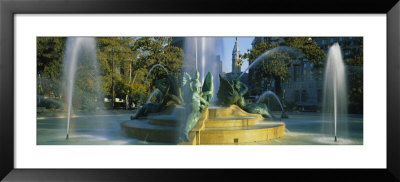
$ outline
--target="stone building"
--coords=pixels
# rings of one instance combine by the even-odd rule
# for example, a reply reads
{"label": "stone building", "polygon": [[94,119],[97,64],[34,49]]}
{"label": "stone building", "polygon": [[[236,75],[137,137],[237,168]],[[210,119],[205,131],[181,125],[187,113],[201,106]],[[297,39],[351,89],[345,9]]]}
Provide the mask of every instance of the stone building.
{"label": "stone building", "polygon": [[[314,110],[321,106],[323,98],[323,67],[315,69],[313,64],[305,58],[296,59],[294,65],[288,68],[291,76],[287,82],[281,82],[282,91],[285,103],[294,103],[300,106],[301,111],[309,109]],[[330,45],[336,42],[341,46],[343,59],[346,62],[355,57],[360,56],[360,52],[362,51],[362,37],[310,37],[317,45],[327,53]],[[267,85],[264,83],[254,85],[257,81],[252,80],[252,75],[259,74],[254,72],[251,68],[249,71],[249,82],[252,88],[259,88],[256,95],[260,95],[264,91],[268,90],[275,91],[274,84]],[[281,38],[277,37],[257,37],[253,40],[252,47],[261,42],[267,42],[273,44],[279,44],[285,41]],[[348,74],[352,74],[350,69],[357,69],[352,66],[347,69]]]}

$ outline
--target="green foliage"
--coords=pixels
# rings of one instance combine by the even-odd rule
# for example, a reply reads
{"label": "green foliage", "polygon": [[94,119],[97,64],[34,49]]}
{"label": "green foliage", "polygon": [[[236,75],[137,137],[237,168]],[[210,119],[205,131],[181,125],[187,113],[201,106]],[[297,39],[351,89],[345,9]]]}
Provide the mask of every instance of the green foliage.
{"label": "green foliage", "polygon": [[135,39],[130,37],[102,37],[96,38],[97,50],[97,58],[99,61],[101,70],[99,75],[102,77],[103,85],[104,95],[111,97],[115,97],[124,98],[128,90],[123,83],[129,83],[132,79],[134,71],[134,68],[132,68],[133,63],[137,60],[137,55],[138,53],[132,50],[132,45],[135,41]]}
{"label": "green foliage", "polygon": [[[272,53],[264,58],[261,63],[257,66],[253,67],[253,74],[249,75],[251,82],[255,85],[261,85],[261,81],[270,85],[272,81],[275,81],[276,94],[281,96],[281,88],[280,84],[281,80],[284,81],[288,81],[290,77],[289,67],[293,65],[295,61],[296,57],[293,57],[290,52],[286,51],[278,51]],[[250,50],[242,56],[244,59],[248,59],[250,65],[256,58],[257,58],[261,55],[267,51],[279,46],[286,46],[298,49],[301,53],[302,52],[307,59],[314,64],[314,68],[318,68],[322,66],[322,61],[326,59],[326,55],[322,49],[314,42],[310,39],[305,37],[285,37],[283,42],[271,44],[266,42],[261,42],[257,44]],[[252,90],[252,92],[257,92],[257,90]]]}
{"label": "green foliage", "polygon": [[[182,67],[184,55],[181,48],[170,45],[172,38],[168,37],[143,37],[136,40],[132,48],[132,50],[137,52],[137,60],[133,64],[133,69],[137,71],[135,71],[135,83],[139,83],[143,84],[148,73],[152,67],[156,64],[162,64],[167,69],[169,73],[177,77],[180,73]],[[154,68],[147,81],[147,87],[154,84],[156,80],[167,77],[166,71],[159,67]],[[146,98],[150,93],[149,92],[145,92],[143,97]]]}
{"label": "green foliage", "polygon": [[142,91],[147,94],[148,90],[149,89],[143,88],[143,84],[140,84],[134,83],[130,85],[128,84],[126,84],[126,88],[127,86],[131,91],[129,96],[131,97],[129,98],[133,98],[133,102],[136,103],[139,101],[140,96],[142,92]]}
{"label": "green foliage", "polygon": [[142,87],[146,77],[152,66],[156,64],[161,64],[165,66],[170,73],[176,76],[180,74],[181,67],[183,60],[183,51],[181,48],[170,45],[172,38],[168,37],[143,37],[139,38],[129,37],[104,37],[100,38],[97,38],[98,58],[101,66],[101,74],[103,81],[104,94],[109,97],[124,98],[127,94],[131,100],[137,103],[142,94],[145,99],[150,93],[150,87],[154,82],[156,80],[166,77],[166,72],[158,67],[153,70],[148,80],[145,88]]}
{"label": "green foliage", "polygon": [[251,62],[253,61],[257,58],[262,54],[268,50],[272,49],[279,46],[277,45],[279,44],[270,44],[266,42],[260,42],[260,43],[255,45],[252,50],[246,50],[249,51],[242,56],[244,59],[248,59],[250,63]]}
{"label": "green foliage", "polygon": [[[80,60],[77,66],[73,102],[74,108],[85,110],[91,110],[99,105],[103,101],[103,97],[112,97],[125,99],[127,94],[131,101],[137,102],[141,94],[145,97],[149,95],[150,87],[156,80],[166,77],[165,71],[159,68],[154,69],[144,89],[143,84],[146,76],[152,66],[156,64],[161,64],[165,66],[171,74],[177,77],[180,73],[183,60],[183,49],[170,45],[172,38],[168,37],[143,37],[139,38],[131,37],[96,37],[97,57],[99,73],[95,73],[93,66],[87,59],[87,55],[83,52],[80,56]],[[43,95],[49,95],[62,96],[64,88],[66,84],[62,81],[62,71],[66,39],[63,37],[37,37],[37,60],[38,94]],[[98,85],[97,79],[101,79],[102,85]],[[43,102],[42,105],[50,105]]]}
{"label": "green foliage", "polygon": [[62,61],[64,53],[65,42],[65,38],[61,37],[37,37],[37,50],[36,54],[37,62],[37,89],[38,87],[37,93],[40,95],[48,95],[53,94],[57,96],[61,95],[59,90],[62,68]]}
{"label": "green foliage", "polygon": [[77,68],[76,72],[74,90],[74,100],[76,99],[80,100],[74,106],[74,108],[78,108],[84,110],[89,110],[93,111],[97,107],[102,105],[98,103],[103,100],[100,94],[98,93],[102,93],[102,88],[99,82],[97,76],[96,69],[89,59],[96,59],[94,58],[89,58],[84,52],[80,57],[81,61],[77,64]]}
{"label": "green foliage", "polygon": [[282,45],[295,48],[302,52],[307,59],[312,63],[313,63],[315,68],[322,66],[322,61],[326,60],[326,55],[322,49],[311,39],[307,37],[285,37]]}
{"label": "green foliage", "polygon": [[[138,52],[138,59],[136,63],[135,61],[134,68],[135,70],[139,70],[146,71],[146,75],[153,65],[157,64],[161,64],[165,66],[172,75],[177,76],[180,74],[181,67],[183,62],[183,51],[181,48],[170,45],[172,39],[168,37],[155,38],[149,37],[142,37],[144,38],[137,39],[132,49]],[[153,72],[150,76],[150,81],[153,82],[153,80],[161,78],[166,76],[165,71],[158,67]]]}
{"label": "green foliage", "polygon": [[57,100],[47,99],[43,99],[43,98],[39,100],[37,104],[37,107],[45,107],[47,109],[59,109],[63,107],[60,103],[61,103],[61,102]]}

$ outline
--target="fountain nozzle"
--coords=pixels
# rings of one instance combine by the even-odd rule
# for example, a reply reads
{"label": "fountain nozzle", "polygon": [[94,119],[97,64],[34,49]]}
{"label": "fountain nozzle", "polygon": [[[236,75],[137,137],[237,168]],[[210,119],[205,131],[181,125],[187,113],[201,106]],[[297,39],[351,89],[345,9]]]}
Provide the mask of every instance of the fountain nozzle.
{"label": "fountain nozzle", "polygon": [[337,142],[337,137],[336,135],[334,141]]}
{"label": "fountain nozzle", "polygon": [[70,139],[69,138],[69,134],[66,135],[66,140]]}

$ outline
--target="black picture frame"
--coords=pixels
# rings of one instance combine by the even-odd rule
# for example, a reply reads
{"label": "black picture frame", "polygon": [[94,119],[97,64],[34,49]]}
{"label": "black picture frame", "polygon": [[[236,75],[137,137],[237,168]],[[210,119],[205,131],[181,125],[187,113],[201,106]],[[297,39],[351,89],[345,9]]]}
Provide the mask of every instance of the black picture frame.
{"label": "black picture frame", "polygon": [[[168,180],[172,181],[203,180],[224,180],[231,179],[248,181],[256,178],[260,179],[286,181],[290,180],[305,181],[359,181],[363,180],[382,181],[400,181],[400,154],[399,147],[400,141],[399,106],[400,100],[399,94],[400,62],[400,41],[399,30],[400,4],[398,0],[378,1],[346,0],[337,0],[330,3],[319,0],[313,0],[295,1],[291,0],[265,1],[249,0],[245,1],[235,0],[224,0],[216,1],[208,0],[196,1],[174,0],[165,1],[159,0],[70,0],[0,0],[0,119],[0,179],[7,181],[155,181]],[[14,43],[14,14],[64,13],[71,14],[106,13],[234,13],[315,13],[316,17],[320,13],[379,13],[387,15],[387,158],[387,169],[229,169],[97,169],[14,169],[14,162]]]}

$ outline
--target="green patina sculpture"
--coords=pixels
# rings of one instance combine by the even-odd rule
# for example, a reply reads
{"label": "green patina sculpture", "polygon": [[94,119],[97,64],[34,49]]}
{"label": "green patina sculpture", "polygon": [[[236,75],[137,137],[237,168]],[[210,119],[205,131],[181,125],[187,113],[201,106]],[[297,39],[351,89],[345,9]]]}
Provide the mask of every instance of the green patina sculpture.
{"label": "green patina sculpture", "polygon": [[265,118],[267,118],[276,119],[276,118],[270,111],[267,105],[263,103],[253,103],[251,104],[247,104],[243,109],[248,112],[251,113],[260,114]]}
{"label": "green patina sculpture", "polygon": [[181,91],[178,80],[176,77],[171,74],[168,74],[168,77],[163,79],[158,80],[155,82],[155,86],[160,90],[163,95],[160,109],[163,109],[168,106],[173,104],[178,105],[182,104],[183,102],[182,94]]}
{"label": "green patina sculpture", "polygon": [[268,118],[275,118],[269,110],[266,104],[258,103],[246,104],[245,101],[244,96],[247,92],[248,91],[248,87],[237,79],[232,80],[232,82],[231,82],[225,78],[220,75],[219,74],[220,82],[220,87],[217,94],[218,100],[217,104],[226,107],[232,105],[236,105],[248,112],[251,113],[261,114],[263,117]]}
{"label": "green patina sculpture", "polygon": [[171,104],[179,105],[183,103],[182,93],[181,92],[177,78],[171,74],[168,74],[166,78],[155,81],[155,85],[157,89],[159,89],[162,95],[161,97],[161,101],[158,103],[147,103],[145,104],[136,111],[131,117],[131,119],[136,119],[143,116],[147,116],[150,113],[154,113],[159,112],[163,110],[168,106],[173,105]]}
{"label": "green patina sculpture", "polygon": [[203,111],[208,107],[210,102],[212,98],[213,89],[212,76],[210,72],[207,74],[202,87],[199,78],[199,74],[196,70],[196,77],[192,79],[189,74],[185,73],[183,80],[184,99],[185,103],[185,107],[187,115],[184,118],[182,127],[183,127],[181,139],[185,141],[190,141],[189,136],[190,131],[192,130],[199,120]]}
{"label": "green patina sculpture", "polygon": [[193,79],[188,73],[184,73],[182,81],[182,88],[181,88],[177,78],[170,74],[166,78],[155,81],[155,85],[160,91],[162,96],[159,103],[147,103],[137,110],[135,114],[131,116],[131,120],[141,117],[146,116],[151,113],[156,113],[165,110],[168,106],[173,105],[183,105],[186,110],[184,116],[182,116],[182,120],[181,139],[184,141],[189,141],[189,134],[199,120],[203,111],[208,107],[211,101],[213,93],[213,78],[210,72],[207,75],[202,86],[199,80],[199,73],[200,72],[196,71],[196,75]]}
{"label": "green patina sculpture", "polygon": [[213,77],[211,73],[209,71],[205,78],[203,84],[202,89],[201,96],[206,102],[203,103],[200,111],[202,112],[208,107],[211,102],[213,94]]}
{"label": "green patina sculpture", "polygon": [[217,104],[223,106],[237,105],[242,108],[245,106],[245,101],[243,96],[247,93],[248,89],[248,87],[244,84],[238,80],[236,80],[236,79],[231,82],[225,78],[220,75],[219,74],[220,82],[220,86],[219,90],[217,94],[218,100]]}

